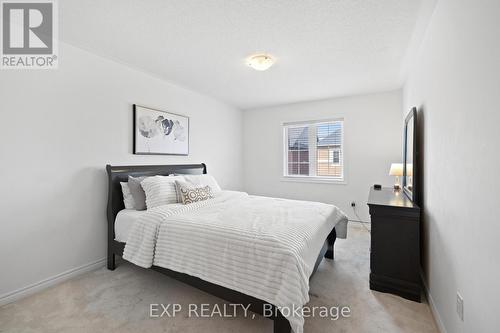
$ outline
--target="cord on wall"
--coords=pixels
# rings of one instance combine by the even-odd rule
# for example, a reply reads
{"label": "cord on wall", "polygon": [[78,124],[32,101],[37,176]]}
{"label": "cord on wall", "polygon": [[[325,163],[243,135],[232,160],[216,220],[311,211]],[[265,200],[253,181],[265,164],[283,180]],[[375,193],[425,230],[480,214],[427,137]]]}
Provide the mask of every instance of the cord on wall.
{"label": "cord on wall", "polygon": [[355,202],[352,202],[351,205],[353,212],[357,219],[357,220],[348,219],[350,220],[348,221],[361,223],[364,228],[370,233],[372,232],[366,227],[366,224],[370,224],[371,223],[367,221],[363,221],[359,216],[356,210],[356,206]]}

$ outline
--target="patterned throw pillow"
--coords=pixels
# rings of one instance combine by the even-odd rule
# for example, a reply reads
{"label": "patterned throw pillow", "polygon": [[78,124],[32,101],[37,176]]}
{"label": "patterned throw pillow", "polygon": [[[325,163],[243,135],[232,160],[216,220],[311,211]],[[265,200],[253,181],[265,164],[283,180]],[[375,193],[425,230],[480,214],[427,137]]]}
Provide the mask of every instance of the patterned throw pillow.
{"label": "patterned throw pillow", "polygon": [[209,186],[195,188],[182,186],[178,187],[183,204],[188,204],[209,199],[214,197],[212,190]]}

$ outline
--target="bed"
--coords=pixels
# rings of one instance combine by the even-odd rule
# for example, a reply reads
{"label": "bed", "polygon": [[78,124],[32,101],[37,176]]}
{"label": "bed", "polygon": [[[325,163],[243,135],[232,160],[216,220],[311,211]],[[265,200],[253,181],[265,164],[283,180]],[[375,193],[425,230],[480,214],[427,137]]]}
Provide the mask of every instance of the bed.
{"label": "bed", "polygon": [[[251,311],[262,315],[264,310],[271,308],[272,315],[267,317],[274,320],[274,333],[302,332],[303,318],[284,317],[278,309],[291,303],[303,305],[308,301],[308,280],[315,272],[323,257],[334,259],[334,245],[339,227],[341,234],[346,235],[347,218],[336,207],[324,204],[251,196],[243,192],[223,191],[216,198],[189,205],[169,205],[146,211],[125,210],[120,182],[127,181],[128,177],[180,174],[207,174],[206,164],[184,165],[129,166],[107,166],[109,185],[107,214],[108,218],[108,269],[115,270],[115,255],[119,256],[141,267],[153,269],[232,303],[249,305]],[[307,230],[299,229],[302,220],[307,220]],[[315,216],[314,211],[324,215],[325,222]],[[276,225],[280,232],[274,234],[272,227]],[[223,254],[220,260],[213,260],[219,253]],[[270,221],[262,221],[264,215]],[[283,263],[282,267],[276,263]]]}

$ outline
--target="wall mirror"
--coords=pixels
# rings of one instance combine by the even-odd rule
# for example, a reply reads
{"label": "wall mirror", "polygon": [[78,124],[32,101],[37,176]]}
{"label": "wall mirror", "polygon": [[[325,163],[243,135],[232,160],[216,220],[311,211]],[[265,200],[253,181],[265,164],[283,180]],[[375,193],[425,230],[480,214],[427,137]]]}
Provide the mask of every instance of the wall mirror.
{"label": "wall mirror", "polygon": [[404,132],[403,167],[403,192],[414,202],[416,202],[418,188],[416,187],[417,182],[415,180],[418,175],[416,170],[417,166],[416,160],[417,154],[417,149],[416,145],[417,139],[417,135],[416,131],[417,127],[417,111],[416,107],[413,107],[405,118]]}

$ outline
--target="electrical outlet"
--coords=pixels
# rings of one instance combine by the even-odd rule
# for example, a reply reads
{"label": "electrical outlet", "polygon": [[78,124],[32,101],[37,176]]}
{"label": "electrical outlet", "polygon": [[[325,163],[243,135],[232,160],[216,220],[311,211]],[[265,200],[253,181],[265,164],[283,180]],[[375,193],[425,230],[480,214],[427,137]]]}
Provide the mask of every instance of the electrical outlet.
{"label": "electrical outlet", "polygon": [[351,207],[356,207],[356,204],[353,200],[351,203]]}
{"label": "electrical outlet", "polygon": [[457,292],[456,306],[456,310],[459,317],[463,322],[464,319],[464,301],[462,296]]}

